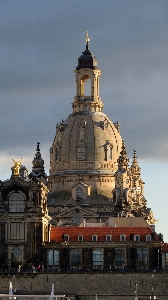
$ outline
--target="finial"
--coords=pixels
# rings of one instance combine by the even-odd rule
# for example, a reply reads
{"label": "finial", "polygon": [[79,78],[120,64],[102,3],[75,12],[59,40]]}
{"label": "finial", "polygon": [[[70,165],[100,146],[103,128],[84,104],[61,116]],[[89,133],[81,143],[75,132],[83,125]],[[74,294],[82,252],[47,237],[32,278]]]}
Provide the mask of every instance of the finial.
{"label": "finial", "polygon": [[86,31],[86,49],[88,50],[89,41],[90,41],[88,34],[88,31]]}
{"label": "finial", "polygon": [[133,154],[134,152],[133,158],[137,158],[136,155],[136,150],[133,150]]}
{"label": "finial", "polygon": [[39,145],[40,145],[39,141],[37,144],[37,148],[36,151],[40,151]]}

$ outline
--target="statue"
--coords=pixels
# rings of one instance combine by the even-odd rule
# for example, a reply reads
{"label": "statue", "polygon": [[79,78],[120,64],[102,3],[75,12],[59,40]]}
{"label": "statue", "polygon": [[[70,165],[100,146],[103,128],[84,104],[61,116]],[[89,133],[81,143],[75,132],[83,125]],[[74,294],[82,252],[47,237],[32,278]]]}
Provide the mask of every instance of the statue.
{"label": "statue", "polygon": [[19,161],[14,161],[16,160],[12,159],[14,163],[13,170],[14,168],[14,175],[19,175],[19,171],[21,166],[21,162],[22,158],[21,157]]}
{"label": "statue", "polygon": [[9,295],[13,295],[12,288],[12,282],[9,282]]}

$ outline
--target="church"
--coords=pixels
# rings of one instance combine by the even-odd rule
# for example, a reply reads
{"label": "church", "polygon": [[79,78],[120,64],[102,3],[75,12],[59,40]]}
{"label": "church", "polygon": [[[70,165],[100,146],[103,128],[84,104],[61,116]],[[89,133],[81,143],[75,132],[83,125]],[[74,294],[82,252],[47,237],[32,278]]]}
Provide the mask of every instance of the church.
{"label": "church", "polygon": [[[78,59],[78,63],[75,69],[76,94],[72,103],[71,113],[67,118],[56,125],[56,133],[50,149],[50,168],[49,175],[45,174],[44,163],[40,150],[40,143],[37,143],[36,153],[32,163],[32,172],[28,174],[27,168],[21,164],[21,159],[14,162],[10,179],[0,182],[0,269],[20,268],[25,270],[39,267],[48,272],[82,272],[110,270],[116,271],[151,270],[160,270],[162,266],[162,255],[163,235],[155,232],[155,220],[151,208],[148,208],[144,193],[144,183],[141,177],[141,169],[138,163],[137,154],[134,149],[132,161],[130,163],[126,149],[126,144],[120,133],[120,125],[118,121],[112,122],[103,112],[104,104],[100,96],[99,84],[101,73],[96,58],[89,48],[89,39],[87,34],[86,41],[86,48]],[[89,94],[85,85],[89,86]]]}

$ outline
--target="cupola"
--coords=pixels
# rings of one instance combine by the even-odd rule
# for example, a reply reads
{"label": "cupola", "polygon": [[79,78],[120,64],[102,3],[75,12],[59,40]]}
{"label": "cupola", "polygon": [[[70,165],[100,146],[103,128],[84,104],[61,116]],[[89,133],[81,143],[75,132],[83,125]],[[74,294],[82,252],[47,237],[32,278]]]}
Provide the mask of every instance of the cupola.
{"label": "cupola", "polygon": [[[76,96],[74,97],[74,101],[72,104],[73,109],[73,113],[77,113],[96,112],[102,112],[103,106],[103,104],[99,95],[99,81],[101,73],[97,66],[97,61],[94,55],[89,49],[89,42],[88,33],[87,31],[86,38],[86,49],[78,59],[78,67],[77,65],[75,72],[74,70],[76,77]],[[86,90],[86,81],[89,86],[89,90]]]}
{"label": "cupola", "polygon": [[84,68],[98,69],[97,68],[97,61],[94,55],[89,49],[89,42],[90,40],[88,36],[88,32],[87,30],[86,37],[86,48],[84,52],[82,52],[82,54],[78,59],[78,66],[75,68],[78,70]]}

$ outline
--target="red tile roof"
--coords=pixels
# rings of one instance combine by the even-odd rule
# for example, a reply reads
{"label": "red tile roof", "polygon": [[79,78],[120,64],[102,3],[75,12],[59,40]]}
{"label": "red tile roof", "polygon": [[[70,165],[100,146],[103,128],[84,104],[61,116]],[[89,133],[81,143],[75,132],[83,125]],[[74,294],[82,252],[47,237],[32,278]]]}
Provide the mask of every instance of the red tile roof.
{"label": "red tile roof", "polygon": [[165,243],[162,247],[162,252],[168,252],[168,243]]}
{"label": "red tile roof", "polygon": [[[86,242],[91,242],[92,240],[92,235],[97,235],[98,237],[98,241],[103,242],[107,241],[106,240],[106,235],[112,235],[112,241],[120,241],[120,235],[124,234],[125,236],[126,234],[126,241],[130,241],[130,236],[131,232],[133,234],[140,235],[140,240],[142,241],[146,241],[146,235],[151,235],[152,232],[153,234],[153,230],[149,227],[112,227],[108,226],[102,227],[74,227],[68,226],[70,227],[64,227],[52,226],[50,236],[50,240],[54,240],[58,242],[62,242],[62,235],[64,234],[69,236],[69,241],[72,242],[77,242],[78,240],[78,235],[83,235],[83,241]],[[156,233],[155,235],[155,240],[158,241],[159,239]]]}

